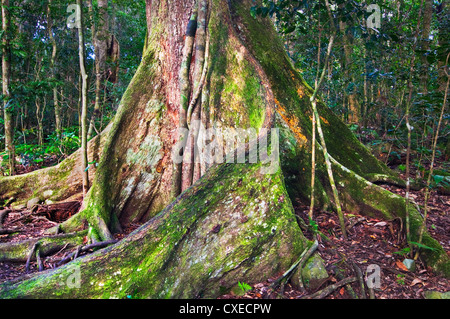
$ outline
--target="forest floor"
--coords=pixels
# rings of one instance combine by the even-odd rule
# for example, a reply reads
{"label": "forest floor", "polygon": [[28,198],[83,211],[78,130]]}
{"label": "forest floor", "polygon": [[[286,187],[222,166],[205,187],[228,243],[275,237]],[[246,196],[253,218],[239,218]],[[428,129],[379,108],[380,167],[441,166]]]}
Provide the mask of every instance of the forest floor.
{"label": "forest floor", "polygon": [[[325,235],[328,240],[324,240],[322,236],[315,236],[312,231],[302,231],[309,240],[319,239],[318,251],[324,262],[330,278],[314,291],[300,291],[296,289],[289,283],[274,290],[270,287],[280,277],[270,278],[265,282],[254,285],[252,290],[235,294],[231,293],[220,297],[226,299],[247,299],[274,298],[295,299],[306,298],[310,295],[330,285],[335,284],[345,278],[356,276],[354,265],[361,269],[364,279],[368,265],[377,265],[380,270],[381,287],[374,290],[374,299],[425,299],[424,291],[431,291],[446,292],[450,291],[450,280],[435,274],[421,262],[420,257],[416,262],[416,272],[410,272],[403,263],[404,258],[410,258],[405,252],[407,245],[404,236],[404,226],[400,220],[386,221],[353,214],[345,214],[348,239],[343,239],[338,217],[334,212],[315,212],[314,219],[319,232]],[[430,196],[428,203],[427,229],[431,236],[436,239],[450,256],[450,195],[443,195],[434,190]],[[367,289],[363,295],[359,283],[355,282],[351,284],[337,288],[323,298],[330,299],[370,298]],[[417,191],[410,191],[410,199],[420,206],[424,207],[424,189]],[[308,215],[309,207],[297,206],[294,211],[308,226],[309,222]],[[384,188],[405,198],[406,189],[388,185],[379,185]],[[445,165],[449,163],[442,159],[439,164]],[[415,170],[411,172],[411,178],[416,174]],[[336,266],[340,271],[336,275]],[[402,178],[406,180],[406,176],[401,174]],[[390,167],[395,168],[397,164]]]}
{"label": "forest floor", "polygon": [[[377,299],[424,299],[424,291],[433,291],[446,292],[450,290],[450,281],[434,274],[418,259],[414,273],[408,271],[402,263],[405,258],[404,250],[406,247],[400,220],[387,221],[351,214],[346,214],[348,230],[348,241],[342,238],[338,219],[335,213],[316,211],[314,219],[319,232],[326,236],[319,239],[318,252],[324,261],[329,277],[318,290],[335,283],[344,278],[355,276],[354,265],[358,266],[364,275],[369,265],[377,265],[381,271],[381,288],[373,290]],[[76,213],[81,203],[73,202],[64,206],[40,205],[30,210],[13,211],[9,213],[3,223],[3,230],[20,230],[20,232],[6,235],[0,235],[0,243],[9,243],[44,236],[45,231]],[[450,253],[450,196],[433,192],[429,202],[429,213],[427,221],[427,228],[431,235]],[[283,288],[283,292],[279,288],[273,291],[269,287],[278,278],[269,278],[266,282],[254,284],[251,290],[239,295],[231,294],[221,296],[222,299],[246,299],[277,298],[296,299],[304,297],[311,292],[295,290],[288,282]],[[0,283],[25,275],[25,263],[20,264],[0,262]],[[324,298],[331,299],[353,299],[351,289],[361,298],[362,294],[359,283],[350,283],[351,288],[344,286],[334,290]],[[57,253],[43,260],[45,270],[58,267],[61,260],[73,253],[75,248],[63,249]],[[411,191],[411,197],[419,206],[424,204],[424,191]],[[308,224],[308,207],[296,206],[296,214]],[[125,229],[123,233],[115,236],[118,241],[141,225],[135,224]],[[383,185],[387,189],[402,196],[405,196],[405,189]],[[312,240],[316,237],[311,231],[303,230],[308,239]],[[31,262],[30,272],[38,272],[36,262]],[[334,270],[336,266],[340,268],[342,277],[338,277]]]}
{"label": "forest floor", "polygon": [[[350,214],[346,214],[347,225],[357,223],[352,227],[348,229],[348,240],[343,239],[337,215],[329,212],[316,212],[315,221],[318,227],[318,231],[327,236],[328,240],[320,239],[318,250],[324,262],[330,276],[317,291],[346,278],[355,276],[354,263],[360,268],[365,279],[366,270],[369,265],[378,265],[381,271],[380,276],[381,285],[380,289],[374,289],[375,299],[424,299],[424,291],[431,291],[446,292],[450,290],[450,281],[435,274],[418,259],[414,273],[407,270],[402,262],[406,257],[402,250],[406,247],[404,238],[399,236],[402,225],[399,220],[389,221],[383,221],[373,218]],[[430,210],[427,223],[428,231],[444,248],[449,254],[450,250],[450,196],[444,196],[434,193],[429,202]],[[282,293],[280,288],[273,290],[269,287],[278,278],[269,278],[266,282],[253,285],[253,289],[240,296],[233,294],[225,295],[220,298],[240,298],[244,299],[275,298],[299,299],[315,292],[300,291],[295,289],[291,284],[287,283]],[[346,286],[338,288],[328,295],[325,299],[350,299],[355,298]],[[296,214],[308,224],[308,207],[296,207]],[[419,205],[423,205],[423,193],[413,191],[411,196]],[[354,293],[361,299],[362,293],[358,283],[349,284]],[[404,195],[405,190],[389,186],[384,186],[389,190],[400,195]],[[305,236],[312,241],[315,237],[312,232],[304,231]],[[338,277],[334,271],[334,267],[340,268],[342,277]],[[369,298],[367,289],[364,297]]]}

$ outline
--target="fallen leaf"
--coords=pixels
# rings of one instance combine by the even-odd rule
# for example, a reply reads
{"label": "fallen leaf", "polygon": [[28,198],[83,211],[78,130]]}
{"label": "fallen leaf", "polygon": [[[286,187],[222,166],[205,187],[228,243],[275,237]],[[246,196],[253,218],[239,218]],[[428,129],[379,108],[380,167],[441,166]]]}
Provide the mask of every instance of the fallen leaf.
{"label": "fallen leaf", "polygon": [[379,222],[377,223],[373,226],[378,226],[383,227],[387,225],[387,223],[385,222]]}
{"label": "fallen leaf", "polygon": [[343,296],[345,291],[344,287],[343,286],[340,290],[340,292],[339,292],[341,296]]}
{"label": "fallen leaf", "polygon": [[405,271],[409,271],[407,267],[400,261],[396,261],[396,264],[398,268]]}
{"label": "fallen leaf", "polygon": [[411,287],[417,284],[421,284],[423,285],[422,279],[421,281],[419,278],[415,278],[411,283],[410,285]]}

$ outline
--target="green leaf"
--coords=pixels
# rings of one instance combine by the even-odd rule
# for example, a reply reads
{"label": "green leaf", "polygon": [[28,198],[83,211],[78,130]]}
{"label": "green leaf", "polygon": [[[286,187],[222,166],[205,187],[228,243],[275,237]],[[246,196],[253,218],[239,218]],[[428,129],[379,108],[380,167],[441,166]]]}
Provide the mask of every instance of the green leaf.
{"label": "green leaf", "polygon": [[248,291],[252,290],[252,287],[248,284],[244,282],[242,284],[239,280],[238,285],[239,287],[244,293]]}
{"label": "green leaf", "polygon": [[417,247],[425,249],[434,251],[438,251],[438,249],[436,248],[431,247],[417,242],[410,241],[410,244],[417,246]]}
{"label": "green leaf", "polygon": [[433,178],[436,184],[438,184],[442,182],[445,178],[445,176],[438,175],[434,175]]}
{"label": "green leaf", "polygon": [[250,12],[251,16],[256,19],[257,13],[257,7],[251,7]]}

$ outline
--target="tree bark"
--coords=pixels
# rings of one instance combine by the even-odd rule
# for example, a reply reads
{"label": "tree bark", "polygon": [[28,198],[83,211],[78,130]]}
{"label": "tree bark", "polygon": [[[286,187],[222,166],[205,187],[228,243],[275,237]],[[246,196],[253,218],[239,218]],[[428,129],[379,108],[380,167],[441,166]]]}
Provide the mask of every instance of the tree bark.
{"label": "tree bark", "polygon": [[[312,89],[294,69],[270,20],[250,16],[252,0],[214,0],[210,2],[210,17],[207,28],[210,35],[209,71],[206,79],[209,89],[208,101],[211,127],[218,126],[266,128],[279,128],[280,166],[269,175],[264,162],[239,164],[227,163],[212,165],[198,181],[172,201],[172,176],[176,171],[172,152],[178,140],[177,129],[182,115],[180,71],[185,62],[182,52],[186,44],[184,37],[194,7],[191,1],[169,1],[147,0],[148,41],[142,62],[123,98],[109,133],[92,187],[84,201],[82,211],[59,226],[65,232],[80,230],[86,222],[101,240],[108,240],[116,229],[136,221],[147,221],[144,225],[120,242],[85,258],[78,259],[60,268],[14,283],[0,285],[0,297],[95,298],[178,298],[215,297],[227,291],[238,282],[254,283],[287,270],[308,246],[296,222],[292,202],[298,200],[308,203],[310,194],[311,148]],[[317,106],[330,161],[344,211],[365,214],[385,219],[405,218],[405,200],[370,182],[384,179],[397,184],[405,184],[382,163],[376,160],[341,121],[317,97]],[[317,160],[316,200],[322,208],[334,209],[333,196],[324,159],[319,152]],[[437,271],[449,275],[449,259],[443,248],[425,232],[422,243],[437,249],[423,252],[424,260]],[[420,213],[410,204],[409,209],[413,239],[417,237],[421,221]],[[78,271],[80,275],[77,289],[71,288],[64,281]]]}

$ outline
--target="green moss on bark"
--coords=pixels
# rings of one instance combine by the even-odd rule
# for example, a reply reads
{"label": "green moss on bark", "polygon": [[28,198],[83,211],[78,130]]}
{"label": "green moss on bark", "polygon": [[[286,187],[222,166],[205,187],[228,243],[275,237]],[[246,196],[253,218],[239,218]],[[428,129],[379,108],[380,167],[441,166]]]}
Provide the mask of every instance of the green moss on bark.
{"label": "green moss on bark", "polygon": [[[138,229],[120,243],[57,269],[16,284],[3,284],[0,289],[0,297],[5,298],[35,297],[56,298],[125,298],[129,297],[154,298],[176,298],[215,297],[234,286],[239,281],[254,283],[265,279],[289,268],[304,249],[306,241],[297,225],[291,202],[285,190],[283,178],[280,171],[272,175],[260,174],[261,165],[228,165],[224,164],[209,171],[206,176],[180,196],[177,200],[145,225]],[[80,287],[71,289],[65,283],[75,271],[80,271]]]}

